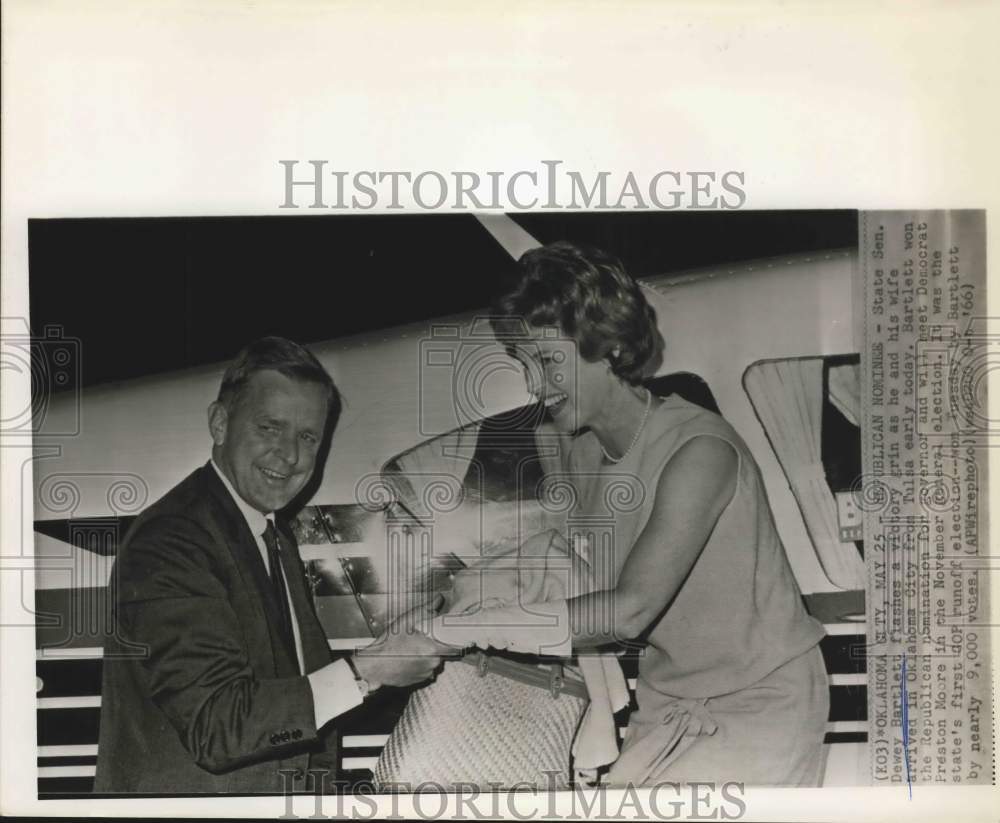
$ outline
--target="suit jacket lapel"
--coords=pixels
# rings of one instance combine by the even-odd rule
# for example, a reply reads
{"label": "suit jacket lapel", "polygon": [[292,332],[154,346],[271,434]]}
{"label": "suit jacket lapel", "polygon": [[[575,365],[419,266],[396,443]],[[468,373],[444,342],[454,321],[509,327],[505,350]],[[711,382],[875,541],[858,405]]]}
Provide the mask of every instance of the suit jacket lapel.
{"label": "suit jacket lapel", "polygon": [[328,640],[316,614],[313,598],[307,586],[305,567],[299,554],[297,544],[287,524],[276,518],[277,531],[281,540],[283,567],[299,629],[305,673],[309,673],[330,662],[331,658]]}
{"label": "suit jacket lapel", "polygon": [[276,676],[298,674],[297,660],[290,658],[278,628],[280,624],[280,616],[268,573],[259,549],[244,516],[219,478],[214,468],[208,463],[202,469],[202,478],[207,493],[211,495],[220,514],[220,524],[223,529],[226,544],[247,587],[257,596],[253,598],[261,607],[267,626]]}

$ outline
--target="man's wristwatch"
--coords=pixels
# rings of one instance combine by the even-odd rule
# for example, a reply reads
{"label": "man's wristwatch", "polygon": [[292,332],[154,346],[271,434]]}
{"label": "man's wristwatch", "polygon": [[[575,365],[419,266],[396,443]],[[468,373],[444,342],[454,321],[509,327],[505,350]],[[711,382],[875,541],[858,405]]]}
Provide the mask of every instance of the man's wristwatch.
{"label": "man's wristwatch", "polygon": [[367,697],[372,690],[369,683],[359,672],[353,660],[352,656],[348,655],[344,659],[353,673],[358,690],[363,698]]}

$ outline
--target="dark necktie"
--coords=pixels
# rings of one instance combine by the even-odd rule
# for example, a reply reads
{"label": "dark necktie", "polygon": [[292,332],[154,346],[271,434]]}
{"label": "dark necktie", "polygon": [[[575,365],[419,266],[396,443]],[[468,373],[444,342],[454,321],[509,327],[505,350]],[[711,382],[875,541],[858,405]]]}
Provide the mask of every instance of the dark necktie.
{"label": "dark necktie", "polygon": [[266,528],[263,535],[267,551],[271,583],[278,607],[280,621],[279,632],[284,641],[293,661],[297,662],[292,624],[292,619],[282,570],[281,555],[277,534],[272,521],[268,519]]}

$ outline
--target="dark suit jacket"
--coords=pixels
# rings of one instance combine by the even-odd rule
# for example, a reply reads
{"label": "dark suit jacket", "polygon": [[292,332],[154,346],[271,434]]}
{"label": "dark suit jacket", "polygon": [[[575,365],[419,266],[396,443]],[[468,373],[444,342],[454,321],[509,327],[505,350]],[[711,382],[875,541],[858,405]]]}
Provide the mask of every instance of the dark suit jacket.
{"label": "dark suit jacket", "polygon": [[[280,793],[288,786],[301,791],[313,780],[303,775],[308,766],[335,769],[334,735],[317,733],[310,685],[277,632],[277,603],[253,534],[213,467],[206,463],[139,516],[120,547],[111,582],[118,634],[105,644],[101,719],[95,791],[113,793]],[[297,544],[287,528],[280,526],[286,578],[297,614],[307,674],[331,661],[328,644],[309,597]],[[279,769],[296,773],[291,779],[281,776]]]}

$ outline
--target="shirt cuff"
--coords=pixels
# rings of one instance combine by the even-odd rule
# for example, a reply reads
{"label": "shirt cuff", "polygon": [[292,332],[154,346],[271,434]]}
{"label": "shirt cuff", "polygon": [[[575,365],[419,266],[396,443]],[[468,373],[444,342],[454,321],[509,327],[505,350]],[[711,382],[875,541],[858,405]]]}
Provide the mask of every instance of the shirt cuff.
{"label": "shirt cuff", "polygon": [[351,667],[345,660],[341,659],[328,664],[307,676],[312,690],[316,728],[318,729],[334,718],[361,704],[363,697]]}

